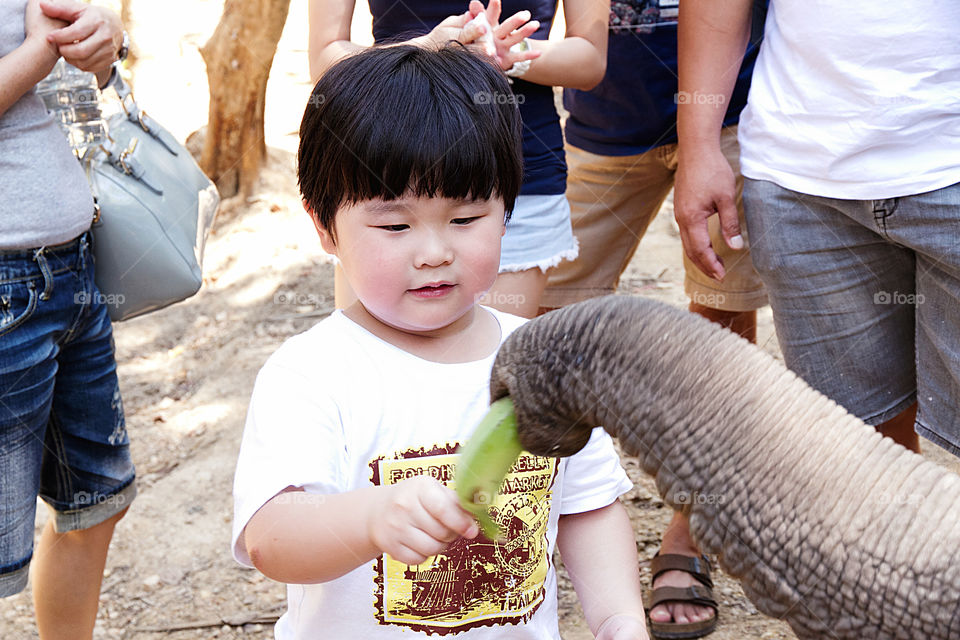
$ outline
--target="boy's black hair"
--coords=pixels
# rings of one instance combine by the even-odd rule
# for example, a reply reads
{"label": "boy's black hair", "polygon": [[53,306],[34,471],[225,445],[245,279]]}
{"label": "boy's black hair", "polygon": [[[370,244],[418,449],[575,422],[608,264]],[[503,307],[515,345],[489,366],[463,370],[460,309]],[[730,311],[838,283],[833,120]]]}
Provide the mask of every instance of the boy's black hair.
{"label": "boy's black hair", "polygon": [[509,216],[522,183],[521,124],[513,94],[503,74],[489,62],[454,42],[436,51],[410,45],[372,48],[347,58],[330,68],[315,85],[301,123],[298,159],[298,177],[301,194],[322,227],[333,233],[337,208],[370,199],[393,200],[407,195],[461,199],[488,199],[498,194],[503,200]]}

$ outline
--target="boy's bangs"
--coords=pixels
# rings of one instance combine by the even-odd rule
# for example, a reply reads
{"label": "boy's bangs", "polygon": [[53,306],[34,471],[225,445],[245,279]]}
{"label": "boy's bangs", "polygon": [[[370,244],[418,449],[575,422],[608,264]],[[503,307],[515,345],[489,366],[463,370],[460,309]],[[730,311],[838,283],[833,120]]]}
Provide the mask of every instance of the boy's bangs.
{"label": "boy's bangs", "polygon": [[460,200],[502,198],[508,215],[522,184],[521,124],[511,90],[500,70],[461,47],[451,46],[434,52],[407,45],[374,49],[345,59],[330,69],[316,85],[301,125],[297,175],[305,201],[323,227],[330,229],[337,209],[371,199],[393,200],[403,197],[442,197]]}
{"label": "boy's bangs", "polygon": [[357,176],[357,181],[343,192],[349,203],[375,198],[390,200],[408,195],[472,200],[510,193],[512,185],[502,184],[516,179],[509,169],[513,145],[502,142],[506,135],[520,136],[520,131],[505,131],[490,124],[505,125],[497,110],[479,100],[464,87],[451,86],[449,77],[431,83],[430,78],[421,76],[402,79],[410,82],[397,82],[403,86],[384,87],[380,109],[383,117],[367,121],[370,130],[357,136],[363,147],[347,161],[356,165],[345,169],[345,174]]}

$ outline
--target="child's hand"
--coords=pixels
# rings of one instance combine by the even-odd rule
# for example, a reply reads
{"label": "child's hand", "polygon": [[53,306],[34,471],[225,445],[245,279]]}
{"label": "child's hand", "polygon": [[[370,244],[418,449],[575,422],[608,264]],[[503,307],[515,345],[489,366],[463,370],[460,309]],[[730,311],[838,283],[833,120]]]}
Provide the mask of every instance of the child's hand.
{"label": "child's hand", "polygon": [[372,511],[375,515],[368,524],[368,533],[375,546],[400,562],[412,565],[419,564],[441,551],[452,541],[458,537],[473,538],[478,534],[478,528],[471,515],[460,507],[455,492],[429,477],[419,476],[384,488],[382,502]]}
{"label": "child's hand", "polygon": [[[492,45],[495,51],[491,53],[503,71],[509,70],[515,63],[535,59],[541,55],[541,51],[531,50],[521,52],[511,51],[512,47],[531,35],[541,26],[538,20],[531,20],[531,14],[527,9],[519,12],[499,24],[500,13],[502,8],[501,0],[491,0],[485,10],[480,0],[471,0],[468,13],[475,18],[464,27],[462,38],[473,37],[468,41],[464,39],[459,40],[465,44],[480,38],[480,33],[475,34],[470,28],[475,22],[476,17],[484,13],[492,32]],[[480,22],[482,30],[486,31],[486,25]]]}
{"label": "child's hand", "polygon": [[649,640],[649,636],[643,618],[629,614],[616,614],[605,620],[598,630],[596,636],[596,640]]}

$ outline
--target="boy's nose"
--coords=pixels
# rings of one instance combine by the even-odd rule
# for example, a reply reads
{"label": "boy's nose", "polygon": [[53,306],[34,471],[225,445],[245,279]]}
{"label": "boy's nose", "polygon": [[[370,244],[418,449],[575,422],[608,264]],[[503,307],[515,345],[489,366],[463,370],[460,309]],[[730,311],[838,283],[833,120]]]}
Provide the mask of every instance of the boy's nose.
{"label": "boy's nose", "polygon": [[442,235],[437,233],[425,234],[423,241],[418,250],[415,261],[417,267],[433,267],[451,263],[454,258],[454,252],[450,243],[446,242]]}

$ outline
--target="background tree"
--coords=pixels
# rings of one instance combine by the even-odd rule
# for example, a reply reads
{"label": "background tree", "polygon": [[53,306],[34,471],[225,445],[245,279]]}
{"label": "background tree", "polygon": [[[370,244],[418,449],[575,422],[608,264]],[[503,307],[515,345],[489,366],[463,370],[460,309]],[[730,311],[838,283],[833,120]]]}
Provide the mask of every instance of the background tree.
{"label": "background tree", "polygon": [[261,166],[267,156],[264,134],[264,114],[266,86],[275,53],[288,13],[290,0],[226,0],[220,22],[210,40],[199,50],[206,64],[210,95],[208,124],[200,162],[202,169],[217,185],[223,198],[239,194],[246,196],[252,192]]}

